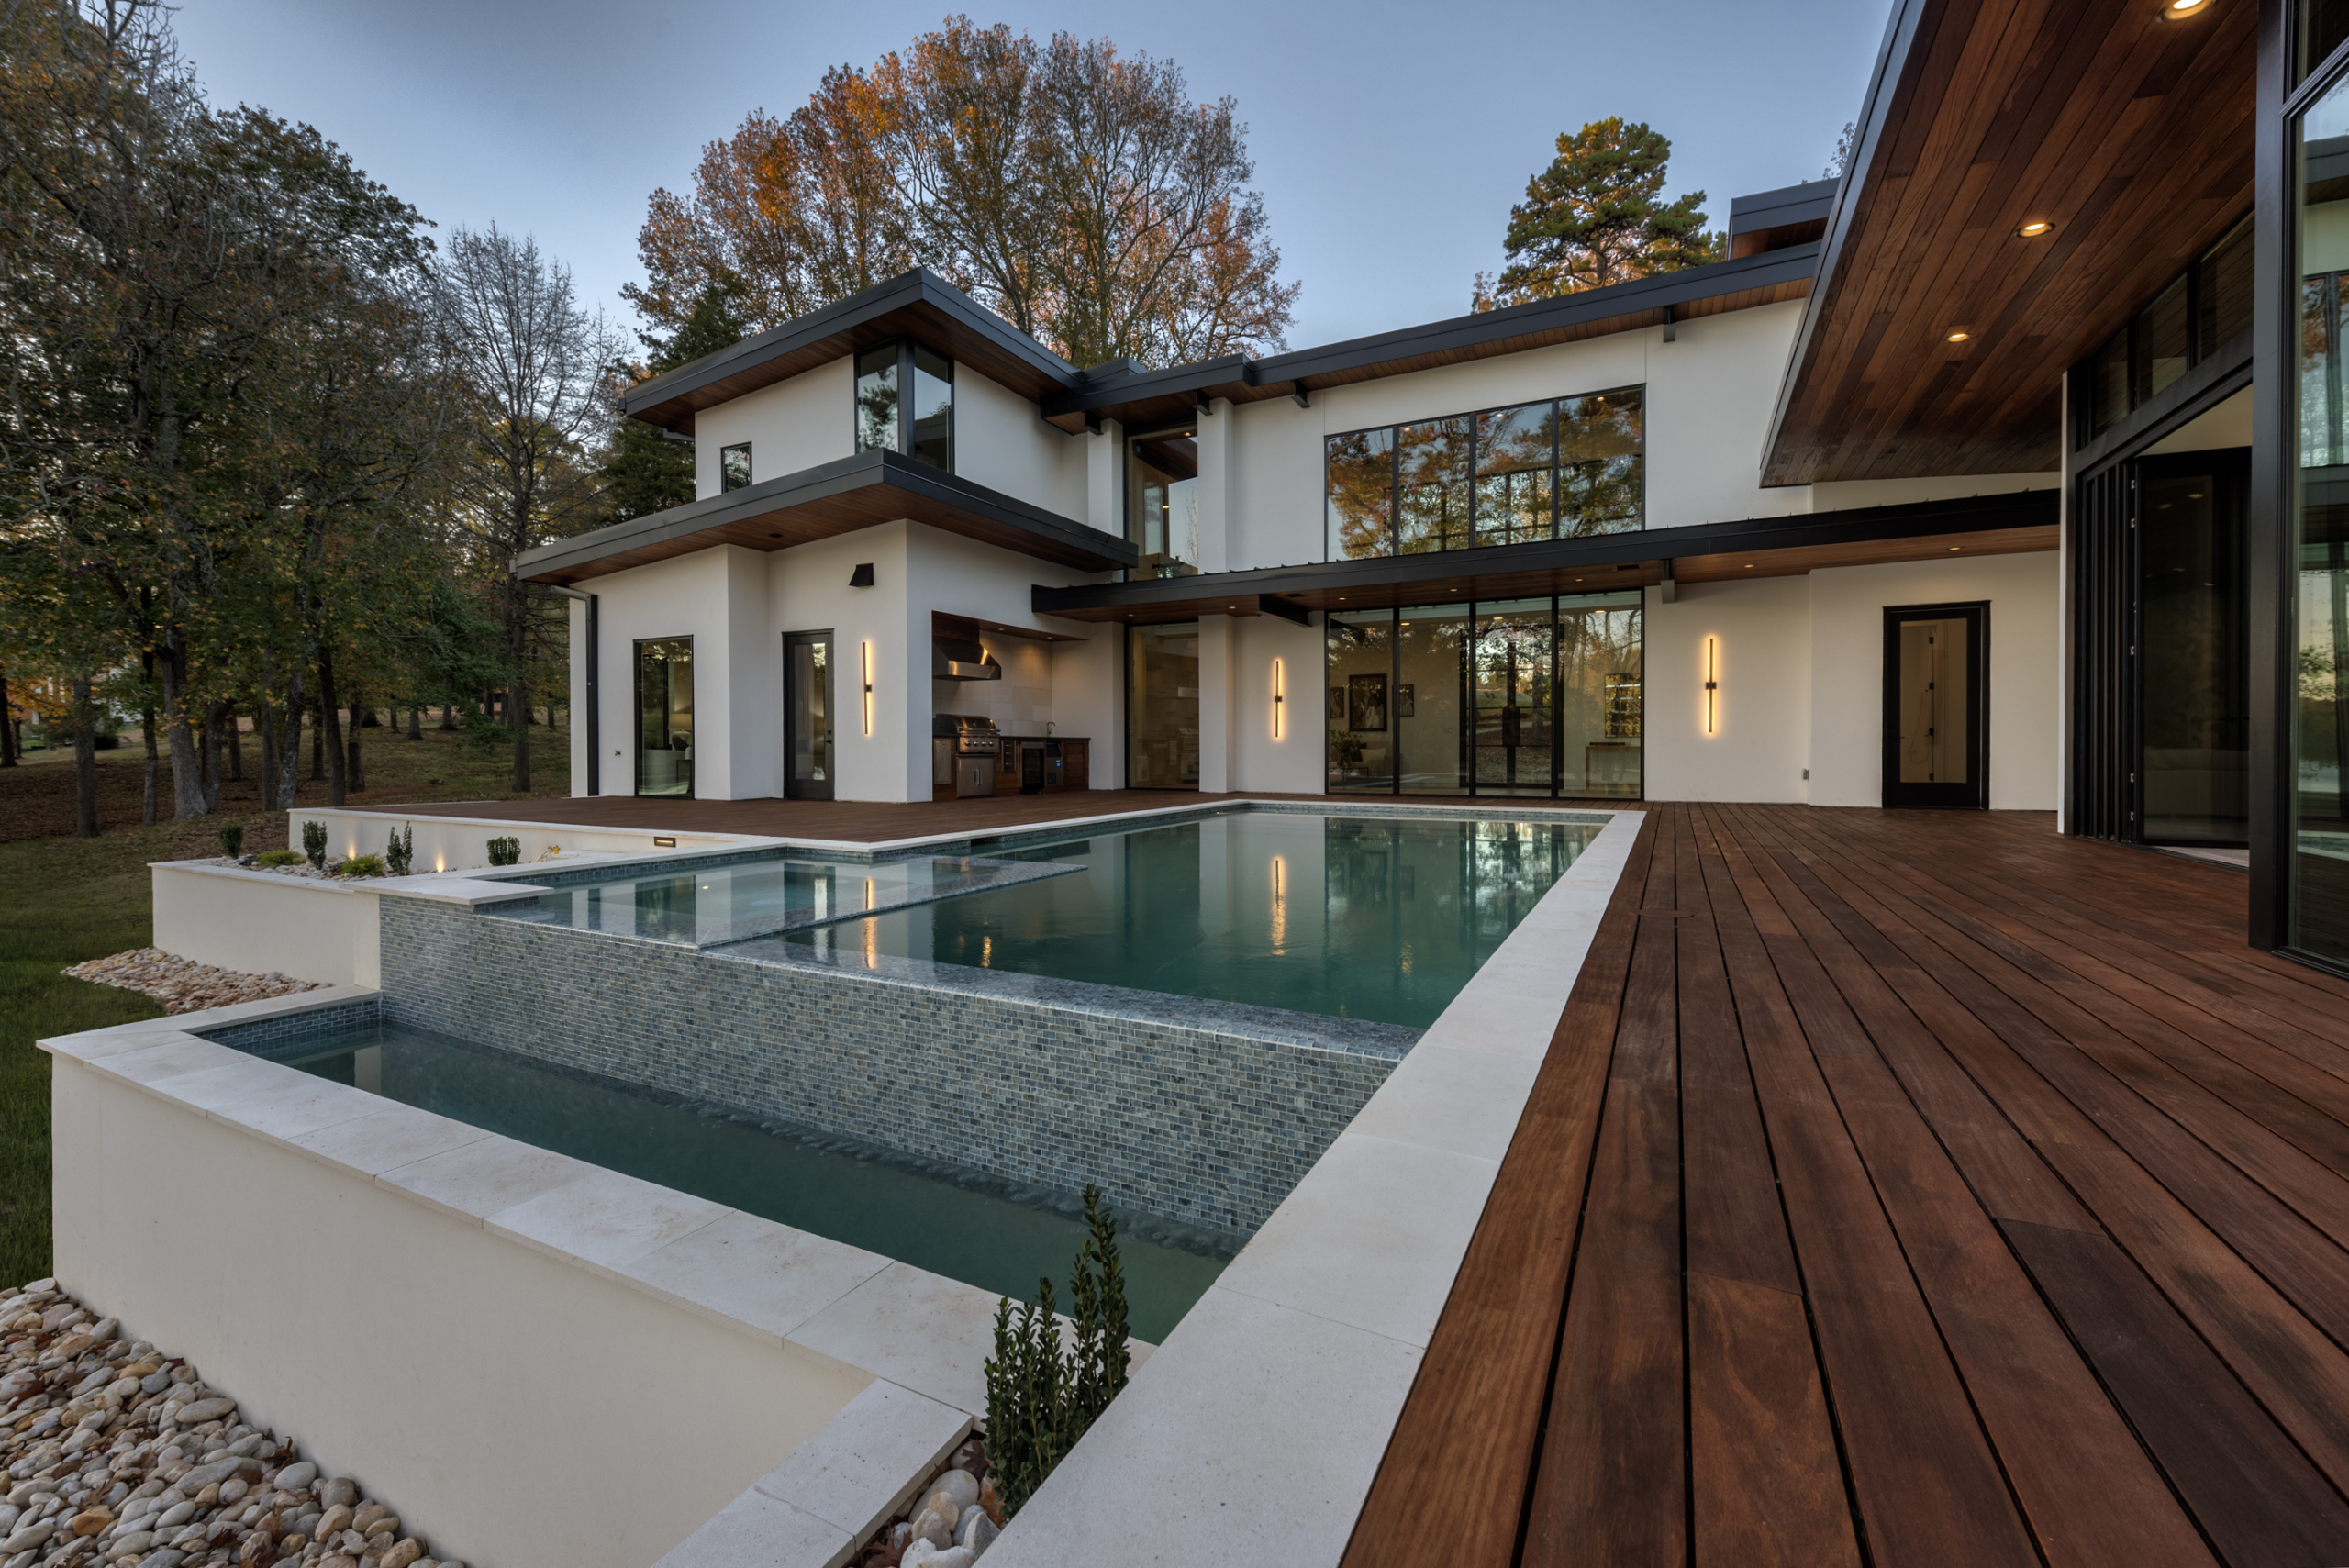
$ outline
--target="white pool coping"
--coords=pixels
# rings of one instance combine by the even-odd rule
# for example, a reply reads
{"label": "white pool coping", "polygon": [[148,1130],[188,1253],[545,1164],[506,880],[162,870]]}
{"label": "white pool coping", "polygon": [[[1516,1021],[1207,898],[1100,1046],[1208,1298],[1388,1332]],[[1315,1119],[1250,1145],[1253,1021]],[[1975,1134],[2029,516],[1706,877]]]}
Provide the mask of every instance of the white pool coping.
{"label": "white pool coping", "polygon": [[[1630,855],[1642,811],[1540,807],[1510,802],[1508,817],[1605,824],[1156,1351],[1137,1342],[1135,1380],[989,1551],[990,1568],[1091,1568],[1108,1562],[1337,1564],[1344,1551],[1575,981]],[[39,1042],[99,1072],[771,1344],[797,1346],[871,1373],[880,1381],[660,1562],[666,1568],[754,1563],[839,1568],[985,1413],[982,1365],[990,1345],[996,1296],[881,1257],[265,1062],[186,1032],[340,1005],[371,992],[342,986]],[[390,885],[474,904],[518,895],[531,867],[514,867],[506,880],[451,871]],[[1019,827],[1013,831],[1067,831],[1200,812],[1191,805]],[[967,834],[838,846],[867,854],[969,841]],[[1377,815],[1493,816],[1469,802]],[[725,846],[818,848],[827,841],[772,840]]]}

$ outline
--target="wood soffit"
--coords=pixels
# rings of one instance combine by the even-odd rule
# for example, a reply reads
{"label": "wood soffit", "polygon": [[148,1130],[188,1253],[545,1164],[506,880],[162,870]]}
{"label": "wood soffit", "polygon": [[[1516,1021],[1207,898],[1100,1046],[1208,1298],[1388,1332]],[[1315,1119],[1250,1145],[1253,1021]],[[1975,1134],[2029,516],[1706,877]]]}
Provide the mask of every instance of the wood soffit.
{"label": "wood soffit", "polygon": [[[2146,0],[2025,0],[2013,4],[1901,0],[1865,113],[1854,172],[1829,228],[1826,260],[1790,366],[1764,467],[1765,484],[2052,470],[2059,463],[2060,377],[2221,234],[2252,204],[2256,5],[2231,0],[2174,23]],[[2032,219],[2054,226],[2035,240],[2015,232]]]}

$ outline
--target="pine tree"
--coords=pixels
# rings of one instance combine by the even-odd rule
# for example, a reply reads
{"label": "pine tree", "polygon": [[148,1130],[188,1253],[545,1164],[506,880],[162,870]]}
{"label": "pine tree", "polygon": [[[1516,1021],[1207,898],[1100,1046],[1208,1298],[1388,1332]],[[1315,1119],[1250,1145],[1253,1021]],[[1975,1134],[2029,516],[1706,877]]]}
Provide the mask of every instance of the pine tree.
{"label": "pine tree", "polygon": [[[695,498],[695,465],[692,447],[671,439],[663,429],[640,420],[623,418],[616,422],[612,442],[599,473],[612,522],[623,522],[689,503]],[[704,287],[687,318],[665,339],[639,333],[651,358],[647,364],[616,369],[616,380],[624,384],[664,373],[704,356],[732,346],[749,332],[751,324],[741,303],[740,286],[728,278]]]}
{"label": "pine tree", "polygon": [[1705,230],[1704,191],[1691,192],[1668,204],[1663,199],[1672,144],[1649,126],[1611,117],[1557,138],[1557,157],[1529,182],[1525,200],[1512,207],[1504,246],[1510,261],[1495,288],[1480,276],[1475,305],[1479,310],[1547,298],[1721,260],[1727,252],[1724,236]]}

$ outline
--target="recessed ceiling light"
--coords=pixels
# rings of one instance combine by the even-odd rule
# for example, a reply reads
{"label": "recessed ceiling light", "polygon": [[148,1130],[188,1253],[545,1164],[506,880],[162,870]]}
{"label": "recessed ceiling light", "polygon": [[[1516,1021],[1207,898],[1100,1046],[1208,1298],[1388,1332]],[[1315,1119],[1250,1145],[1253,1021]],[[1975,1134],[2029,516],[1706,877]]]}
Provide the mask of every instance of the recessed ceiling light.
{"label": "recessed ceiling light", "polygon": [[1949,546],[1949,550],[1954,552],[1960,550],[1963,547],[1955,545]]}
{"label": "recessed ceiling light", "polygon": [[1745,569],[1751,570],[1754,568],[1754,563],[1745,563]]}
{"label": "recessed ceiling light", "polygon": [[1954,344],[1966,342],[1970,338],[1972,333],[1965,328],[1954,328],[1945,334],[1945,340]]}
{"label": "recessed ceiling light", "polygon": [[2015,230],[2017,237],[2028,239],[2041,237],[2051,231],[2052,224],[2044,219],[2034,219],[2024,223]]}
{"label": "recessed ceiling light", "polygon": [[2162,9],[2162,14],[2165,19],[2176,20],[2196,15],[2207,8],[2211,0],[2165,0]]}

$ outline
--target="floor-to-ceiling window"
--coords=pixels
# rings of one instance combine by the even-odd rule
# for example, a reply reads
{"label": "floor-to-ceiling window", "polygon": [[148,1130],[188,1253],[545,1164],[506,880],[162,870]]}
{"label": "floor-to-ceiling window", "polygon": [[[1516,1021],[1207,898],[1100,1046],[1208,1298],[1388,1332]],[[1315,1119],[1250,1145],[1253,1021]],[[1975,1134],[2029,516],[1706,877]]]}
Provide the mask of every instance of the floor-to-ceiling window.
{"label": "floor-to-ceiling window", "polygon": [[2290,749],[2287,944],[2333,962],[2349,962],[2349,732],[2342,701],[2349,693],[2349,390],[2344,387],[2343,293],[2349,290],[2349,78],[2343,78],[2304,111],[2298,125],[2299,206],[2297,439],[2293,600],[2288,614],[2293,661],[2288,672]]}
{"label": "floor-to-ceiling window", "polygon": [[1325,628],[1328,743],[1327,788],[1333,793],[1639,798],[1641,794],[1643,706],[1641,595],[1632,593],[1439,605],[1328,614]]}
{"label": "floor-to-ceiling window", "polygon": [[1126,573],[1131,580],[1196,575],[1199,560],[1197,502],[1199,458],[1195,424],[1133,436],[1128,441],[1126,468],[1128,538],[1139,552],[1138,563]]}
{"label": "floor-to-ceiling window", "polygon": [[2248,480],[2244,456],[2239,449],[2147,459],[2139,467],[2143,838],[2149,843],[2240,845],[2248,843],[2249,725],[2243,508]]}
{"label": "floor-to-ceiling window", "polygon": [[1128,632],[1127,784],[1134,788],[1194,789],[1199,788],[1200,739],[1199,627],[1196,622],[1130,627]]}
{"label": "floor-to-ceiling window", "polygon": [[693,638],[642,640],[636,643],[635,700],[637,712],[637,755],[636,793],[640,795],[691,796],[694,793],[694,749]]}

